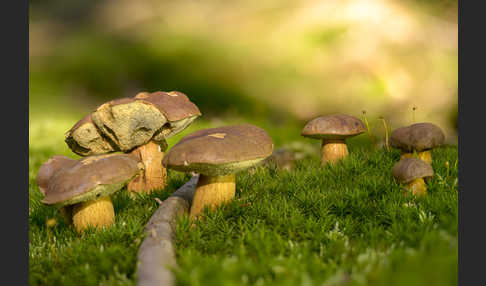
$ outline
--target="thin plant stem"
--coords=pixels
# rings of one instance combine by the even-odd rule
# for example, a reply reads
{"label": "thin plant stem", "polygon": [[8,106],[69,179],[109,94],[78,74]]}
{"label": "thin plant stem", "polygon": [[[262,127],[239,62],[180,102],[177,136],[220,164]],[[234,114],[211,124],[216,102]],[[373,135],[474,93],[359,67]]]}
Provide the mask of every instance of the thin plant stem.
{"label": "thin plant stem", "polygon": [[366,116],[366,110],[364,110],[362,111],[363,115],[363,120],[366,126],[368,134],[370,138],[370,140],[374,148],[376,147],[376,142],[374,137],[370,130],[369,123]]}
{"label": "thin plant stem", "polygon": [[418,108],[415,106],[413,106],[412,111],[412,124],[415,124],[416,120],[415,122],[415,110]]}
{"label": "thin plant stem", "polygon": [[382,122],[385,130],[385,146],[387,151],[390,152],[389,142],[388,135],[388,128],[385,120],[384,117],[380,116],[379,118]]}

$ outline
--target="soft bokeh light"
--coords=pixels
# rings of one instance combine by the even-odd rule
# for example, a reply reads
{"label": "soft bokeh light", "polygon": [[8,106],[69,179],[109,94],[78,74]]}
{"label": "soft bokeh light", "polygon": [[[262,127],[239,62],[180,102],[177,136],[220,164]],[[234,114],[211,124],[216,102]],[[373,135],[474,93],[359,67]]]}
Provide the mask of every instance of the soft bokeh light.
{"label": "soft bokeh light", "polygon": [[378,122],[378,116],[384,116],[392,129],[411,122],[412,107],[416,105],[415,120],[437,123],[447,132],[448,142],[455,143],[456,135],[453,119],[457,111],[457,4],[447,6],[449,10],[433,10],[414,1],[358,0],[298,1],[153,1],[110,0],[98,2],[88,1],[81,11],[70,18],[66,16],[70,6],[51,8],[58,2],[33,3],[30,26],[30,104],[31,114],[55,114],[58,103],[82,113],[109,99],[134,95],[141,90],[179,90],[187,93],[207,116],[229,116],[233,115],[271,117],[280,112],[287,118],[304,121],[321,114],[348,113],[359,117],[366,109],[369,122]]}

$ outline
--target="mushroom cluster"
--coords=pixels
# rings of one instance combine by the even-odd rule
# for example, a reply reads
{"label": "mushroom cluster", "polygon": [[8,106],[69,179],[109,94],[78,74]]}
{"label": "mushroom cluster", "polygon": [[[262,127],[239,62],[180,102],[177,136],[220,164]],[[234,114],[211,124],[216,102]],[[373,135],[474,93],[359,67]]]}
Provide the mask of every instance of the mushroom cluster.
{"label": "mushroom cluster", "polygon": [[152,93],[142,92],[131,98],[123,98],[110,101],[101,105],[74,125],[65,135],[65,141],[71,150],[78,155],[85,156],[119,151],[132,154],[140,158],[144,166],[144,171],[130,182],[127,187],[129,191],[140,192],[149,192],[156,189],[163,189],[166,184],[166,171],[161,162],[167,147],[166,139],[182,131],[201,114],[197,106],[189,100],[185,94],[176,91],[168,92],[157,91]]}
{"label": "mushroom cluster", "polygon": [[393,131],[391,135],[391,146],[401,150],[400,160],[394,166],[392,170],[393,177],[400,183],[405,184],[406,188],[413,194],[418,196],[422,196],[426,195],[426,185],[424,179],[428,179],[434,176],[433,166],[431,166],[432,160],[431,150],[442,145],[445,139],[445,136],[441,128],[431,123],[423,122],[425,123],[418,123],[403,127],[398,128]]}
{"label": "mushroom cluster", "polygon": [[[37,179],[39,189],[45,197],[41,202],[59,208],[67,224],[73,223],[76,230],[83,231],[89,227],[104,227],[114,223],[114,210],[110,195],[125,187],[132,192],[149,192],[156,189],[162,189],[166,184],[167,169],[183,172],[199,173],[199,177],[190,211],[191,219],[200,216],[205,208],[213,209],[235,198],[236,182],[236,173],[258,165],[273,166],[290,171],[295,167],[296,156],[288,149],[275,149],[272,139],[263,128],[248,124],[226,126],[199,130],[185,136],[167,152],[167,139],[183,130],[202,114],[183,92],[142,92],[131,98],[116,99],[103,104],[75,124],[65,135],[65,141],[71,150],[84,158],[76,160],[63,156],[54,156],[41,166]],[[391,145],[402,150],[401,159],[392,168],[393,177],[415,195],[426,195],[426,181],[434,175],[430,150],[443,144],[445,135],[440,128],[430,123],[418,123],[394,130],[391,136]],[[333,164],[345,159],[349,154],[346,139],[362,134],[367,130],[364,123],[356,117],[343,114],[332,114],[311,119],[304,127],[301,136],[321,140],[321,165]]]}

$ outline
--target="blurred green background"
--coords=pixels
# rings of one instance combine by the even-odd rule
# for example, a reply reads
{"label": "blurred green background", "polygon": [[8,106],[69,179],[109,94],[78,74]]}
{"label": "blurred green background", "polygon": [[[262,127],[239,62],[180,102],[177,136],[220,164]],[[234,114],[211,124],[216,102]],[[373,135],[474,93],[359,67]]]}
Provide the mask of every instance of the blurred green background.
{"label": "blurred green background", "polygon": [[141,91],[183,91],[199,107],[210,126],[218,126],[228,118],[263,120],[270,126],[301,125],[315,116],[331,113],[347,113],[361,118],[364,109],[374,131],[378,136],[382,131],[378,118],[383,115],[391,129],[414,122],[428,121],[440,125],[447,135],[448,143],[457,144],[458,27],[457,16],[457,1],[438,0],[434,1],[404,0],[400,1],[356,0],[299,1],[269,0],[224,1],[220,0],[192,1],[119,0],[93,1],[31,0],[29,34],[30,85],[29,100],[29,144],[41,148],[56,142],[63,144],[64,134],[76,121],[102,103],[115,98],[130,97]]}

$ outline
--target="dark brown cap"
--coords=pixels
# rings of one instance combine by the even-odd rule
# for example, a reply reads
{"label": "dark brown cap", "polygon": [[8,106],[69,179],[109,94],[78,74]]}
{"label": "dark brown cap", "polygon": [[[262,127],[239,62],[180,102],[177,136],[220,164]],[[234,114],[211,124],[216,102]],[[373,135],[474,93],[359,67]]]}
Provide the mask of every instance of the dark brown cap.
{"label": "dark brown cap", "polygon": [[163,159],[163,164],[165,167],[184,172],[195,172],[210,176],[231,174],[250,167],[271,155],[273,150],[273,142],[269,135],[262,129],[253,125],[245,124],[200,130],[188,135],[184,137],[166,153]]}
{"label": "dark brown cap", "polygon": [[41,193],[46,196],[46,191],[50,178],[57,172],[64,168],[70,167],[77,163],[77,160],[65,156],[59,155],[54,155],[46,162],[41,166],[38,172],[37,177],[37,184]]}
{"label": "dark brown cap", "polygon": [[366,131],[365,126],[361,120],[355,117],[349,115],[339,114],[332,115],[322,116],[313,119],[306,124],[302,131],[301,136],[308,137],[318,139],[343,139],[361,134]]}
{"label": "dark brown cap", "polygon": [[396,179],[401,183],[405,184],[419,178],[424,178],[433,177],[434,173],[432,166],[420,159],[416,158],[404,158],[394,165],[392,169],[392,176]]}
{"label": "dark brown cap", "polygon": [[136,95],[134,99],[139,99],[150,103],[157,107],[169,122],[178,121],[190,117],[196,116],[200,116],[201,113],[197,106],[189,100],[189,98],[184,93],[176,91],[166,92],[161,91],[157,91],[152,93],[142,92]]}
{"label": "dark brown cap", "polygon": [[94,123],[90,113],[74,125],[70,130],[66,132],[65,137],[65,141],[69,148],[75,153],[82,156],[87,156],[97,154],[101,154],[116,151],[117,147],[110,143],[109,139],[104,136],[98,129]]}
{"label": "dark brown cap", "polygon": [[52,176],[48,183],[45,197],[41,202],[45,204],[61,206],[73,204],[109,195],[119,190],[141,171],[143,165],[137,157],[129,154],[105,154],[86,157],[80,160],[76,161],[76,163],[57,172]]}
{"label": "dark brown cap", "polygon": [[442,130],[437,126],[431,123],[417,123],[409,126],[399,128],[393,131],[390,138],[390,143],[392,147],[400,149],[408,152],[412,152],[415,150],[420,152],[421,151],[434,148],[442,145],[445,139],[445,136]]}
{"label": "dark brown cap", "polygon": [[134,148],[147,143],[152,139],[156,142],[160,142],[184,129],[196,118],[202,114],[194,103],[190,102],[185,94],[178,92],[157,92],[151,93],[143,92],[138,94],[133,98],[128,98],[111,101],[102,105],[93,112],[92,117],[93,121],[103,134],[116,144],[121,151],[126,152]]}

